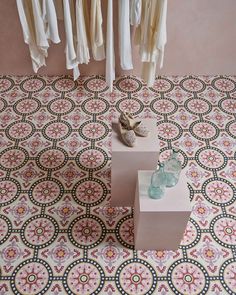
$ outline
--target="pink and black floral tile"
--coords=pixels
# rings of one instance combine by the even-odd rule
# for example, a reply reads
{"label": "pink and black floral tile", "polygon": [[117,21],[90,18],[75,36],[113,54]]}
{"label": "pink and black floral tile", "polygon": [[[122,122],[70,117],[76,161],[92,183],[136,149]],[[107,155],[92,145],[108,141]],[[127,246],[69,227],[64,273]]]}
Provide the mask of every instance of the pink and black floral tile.
{"label": "pink and black floral tile", "polygon": [[[236,78],[232,76],[184,76],[158,77],[150,89],[139,78],[132,76],[118,78],[115,82],[113,94],[109,92],[103,76],[82,77],[75,82],[70,76],[32,76],[26,77],[0,76],[0,294],[48,294],[53,295],[76,294],[102,294],[106,295],[129,294],[236,294],[236,288],[236,206]],[[192,208],[192,213],[179,248],[175,251],[162,250],[134,251],[134,229],[132,208],[110,208],[111,184],[111,124],[121,111],[127,111],[142,118],[156,118],[161,150],[160,161],[167,159],[172,148],[179,148],[182,165],[186,168]]]}

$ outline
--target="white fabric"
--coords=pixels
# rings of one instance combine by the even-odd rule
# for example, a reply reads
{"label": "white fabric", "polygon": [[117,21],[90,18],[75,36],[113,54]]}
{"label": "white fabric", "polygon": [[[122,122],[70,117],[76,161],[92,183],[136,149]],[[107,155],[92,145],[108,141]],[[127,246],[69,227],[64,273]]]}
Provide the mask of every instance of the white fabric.
{"label": "white fabric", "polygon": [[[29,47],[30,55],[32,62],[32,66],[35,73],[37,73],[38,69],[44,65],[45,65],[45,58],[47,54],[48,43],[44,35],[44,29],[43,25],[40,21],[40,15],[37,14],[37,18],[34,24],[33,11],[33,7],[31,2],[26,2],[23,0],[17,0],[17,7],[20,20],[23,31],[24,41]],[[40,23],[40,28],[35,28],[35,23]],[[37,31],[37,37],[35,36]],[[37,40],[40,42],[37,44]],[[40,10],[41,12],[41,7]]]}
{"label": "white fabric", "polygon": [[142,76],[147,82],[148,87],[153,85],[155,81],[156,69],[157,64],[159,64],[160,68],[163,66],[164,52],[164,48],[167,41],[166,25],[167,9],[167,0],[159,0],[159,5],[158,9],[159,13],[159,17],[157,26],[157,30],[155,32],[155,42],[156,42],[152,52],[151,53],[150,62],[144,63],[143,64],[142,72]]}
{"label": "white fabric", "polygon": [[25,11],[25,8],[23,4],[23,0],[16,0],[17,7],[20,20],[23,32],[24,39],[25,43],[30,44],[32,41],[33,43],[32,37],[32,33],[28,22],[27,19]]}
{"label": "white fabric", "polygon": [[160,11],[159,29],[157,32],[156,43],[156,47],[159,51],[159,58],[160,68],[162,68],[163,67],[164,53],[165,46],[167,42],[167,29],[166,25],[167,21],[167,0],[161,0]]}
{"label": "white fabric", "polygon": [[167,0],[147,0],[143,2],[143,7],[140,26],[138,27],[136,39],[140,45],[140,52],[141,60],[143,63],[142,74],[142,78],[146,81],[148,86],[152,86],[155,80],[156,70],[156,66],[159,65],[161,69],[162,65],[163,67],[164,50],[167,39],[166,29],[167,7]]}
{"label": "white fabric", "polygon": [[148,87],[152,87],[155,81],[156,72],[157,62],[143,62],[142,67],[142,75],[141,75],[144,81],[146,81]]}
{"label": "white fabric", "polygon": [[80,73],[78,67],[78,63],[74,45],[73,27],[72,24],[72,18],[70,6],[70,5],[74,3],[71,3],[67,0],[63,0],[64,8],[64,21],[66,37],[66,46],[65,50],[66,56],[66,65],[67,69],[73,69],[73,73],[74,79],[75,81],[80,75]]}
{"label": "white fabric", "polygon": [[[78,78],[80,74],[77,64],[84,63],[88,63],[90,59],[89,52],[89,44],[88,33],[90,33],[92,53],[95,60],[101,60],[105,57],[102,25],[101,0],[92,0],[91,4],[90,19],[90,30],[88,27],[88,21],[87,0],[20,0],[16,0],[20,20],[24,37],[24,41],[28,44],[33,67],[36,73],[41,66],[45,65],[45,59],[48,55],[47,51],[49,46],[48,40],[52,40],[55,44],[60,42],[58,31],[56,10],[53,2],[57,3],[57,9],[62,10],[61,2],[63,1],[64,19],[66,38],[66,65],[67,69],[73,69],[74,79]],[[152,86],[155,80],[156,66],[163,66],[164,53],[165,45],[167,41],[166,27],[167,9],[167,0],[118,0],[119,16],[119,49],[121,65],[122,69],[129,70],[133,68],[130,34],[130,23],[134,25],[139,25],[137,28],[135,38],[140,47],[140,56],[143,63],[142,76],[147,82],[148,86]],[[115,78],[115,64],[114,43],[113,20],[113,0],[108,0],[107,9],[106,60],[106,81],[111,92],[113,88],[113,81]]]}
{"label": "white fabric", "polygon": [[59,43],[60,41],[58,30],[57,17],[55,8],[53,0],[43,0],[42,4],[44,27],[45,25],[47,39],[49,39],[53,42],[55,43]]}
{"label": "white fabric", "polygon": [[[152,0],[146,0],[143,4],[143,17],[140,29],[141,30],[140,43],[140,49],[139,49],[142,62],[146,62],[150,61],[150,58],[151,50],[153,33],[154,29],[152,25],[152,13],[154,17],[154,12],[153,7],[154,9],[154,4]],[[155,0],[158,1],[160,0]]]}
{"label": "white fabric", "polygon": [[104,43],[102,27],[102,21],[103,23],[101,8],[101,0],[93,0],[91,1],[90,20],[90,35],[91,43],[93,58],[98,61],[103,60],[105,57]]}
{"label": "white fabric", "polygon": [[115,65],[114,44],[113,25],[113,0],[108,0],[107,13],[107,26],[106,45],[106,81],[109,87],[111,93],[113,89],[113,80],[115,80]]}
{"label": "white fabric", "polygon": [[47,40],[47,36],[45,30],[44,24],[41,7],[39,1],[37,0],[32,0],[32,9],[34,17],[35,29],[36,38],[36,42],[39,47],[41,47],[42,51],[44,51],[45,55],[46,57],[47,55],[47,50],[49,46],[49,44]]}
{"label": "white fabric", "polygon": [[118,1],[119,21],[119,51],[121,68],[124,70],[129,70],[133,69],[132,57],[132,53],[130,35],[130,31],[129,10],[129,0],[120,0]]}
{"label": "white fabric", "polygon": [[37,73],[38,69],[44,65],[46,66],[45,59],[48,55],[47,51],[49,47],[48,39],[52,40],[55,43],[59,43],[60,39],[58,33],[57,21],[55,8],[53,0],[27,0],[29,1],[21,0],[16,1],[19,16],[23,32],[24,37],[24,41],[28,44],[34,72]]}
{"label": "white fabric", "polygon": [[77,58],[79,64],[86,63],[87,65],[90,59],[90,58],[88,46],[88,42],[87,38],[85,21],[84,17],[83,4],[83,0],[76,0],[76,21],[77,41],[77,46],[76,50]]}
{"label": "white fabric", "polygon": [[140,24],[141,16],[142,4],[142,0],[130,0],[130,24],[133,25],[138,26],[136,25]]}

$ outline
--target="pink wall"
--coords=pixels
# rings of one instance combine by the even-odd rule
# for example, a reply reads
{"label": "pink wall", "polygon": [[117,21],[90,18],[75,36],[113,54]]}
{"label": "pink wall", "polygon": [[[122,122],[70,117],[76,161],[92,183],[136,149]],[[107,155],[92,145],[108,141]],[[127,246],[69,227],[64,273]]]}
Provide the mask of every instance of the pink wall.
{"label": "pink wall", "polygon": [[[235,74],[236,48],[236,25],[235,20],[236,0],[169,0],[168,7],[168,18],[167,22],[168,32],[168,41],[165,54],[164,67],[160,73],[165,75],[204,74]],[[33,74],[27,45],[23,43],[23,37],[16,8],[16,0],[0,0],[0,74],[15,74],[20,75]],[[65,70],[64,39],[64,31],[63,22],[59,23],[62,42],[57,45],[52,44],[49,50],[49,56],[47,60],[47,67],[41,68],[38,74],[46,74],[50,75],[72,73]],[[104,62],[96,62],[92,61],[89,65],[84,65],[80,67],[81,73],[85,75],[104,73]],[[139,75],[141,67],[138,54],[138,48],[136,47],[133,52],[135,69],[131,72],[125,72]],[[120,69],[118,55],[116,61],[116,69],[117,75],[124,73]],[[104,15],[105,14],[107,1],[103,0]],[[114,1],[115,7],[118,1]],[[117,27],[117,16],[115,23]],[[116,39],[116,49],[118,44]],[[114,9],[117,13],[117,7]]]}

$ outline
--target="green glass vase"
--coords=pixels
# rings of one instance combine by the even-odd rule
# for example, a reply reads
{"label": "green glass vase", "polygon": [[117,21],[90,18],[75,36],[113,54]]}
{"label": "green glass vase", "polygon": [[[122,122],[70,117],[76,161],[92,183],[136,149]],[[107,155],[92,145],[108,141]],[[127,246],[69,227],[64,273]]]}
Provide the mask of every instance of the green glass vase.
{"label": "green glass vase", "polygon": [[148,191],[149,197],[153,199],[159,199],[163,197],[165,190],[166,182],[166,178],[164,170],[164,165],[161,163],[158,164],[158,169],[154,171],[151,178],[151,182]]}
{"label": "green glass vase", "polygon": [[166,187],[171,187],[175,186],[178,182],[180,173],[181,173],[182,167],[180,160],[178,160],[178,155],[179,151],[177,149],[173,149],[170,157],[168,160],[164,162],[164,172],[166,176]]}

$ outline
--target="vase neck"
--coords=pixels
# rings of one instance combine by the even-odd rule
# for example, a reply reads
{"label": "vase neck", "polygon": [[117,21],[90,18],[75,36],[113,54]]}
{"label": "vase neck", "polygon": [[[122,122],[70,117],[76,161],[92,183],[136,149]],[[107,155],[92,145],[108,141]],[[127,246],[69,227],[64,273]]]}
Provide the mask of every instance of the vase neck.
{"label": "vase neck", "polygon": [[158,167],[159,165],[159,169],[157,169],[161,172],[164,172],[164,164],[163,163],[159,163]]}
{"label": "vase neck", "polygon": [[177,159],[178,153],[179,153],[178,150],[174,149],[172,151],[171,158]]}

